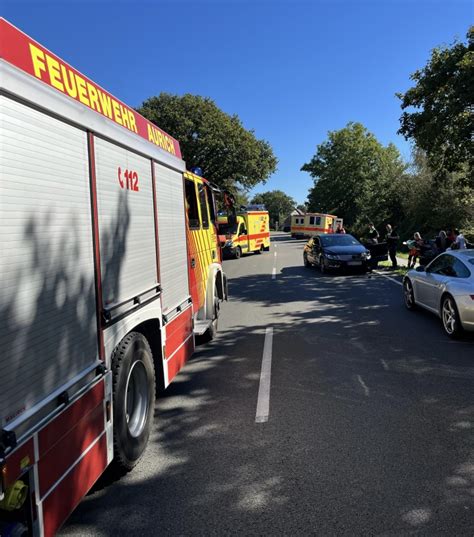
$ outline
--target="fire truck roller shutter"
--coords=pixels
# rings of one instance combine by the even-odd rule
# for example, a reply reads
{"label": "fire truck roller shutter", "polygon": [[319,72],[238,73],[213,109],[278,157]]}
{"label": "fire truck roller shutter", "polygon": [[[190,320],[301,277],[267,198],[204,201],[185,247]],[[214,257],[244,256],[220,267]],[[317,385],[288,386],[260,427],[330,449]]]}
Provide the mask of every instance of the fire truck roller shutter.
{"label": "fire truck roller shutter", "polygon": [[87,137],[85,132],[4,96],[0,96],[0,148],[0,275],[0,428],[62,386],[70,379],[94,363],[98,357],[93,251]]}
{"label": "fire truck roller shutter", "polygon": [[163,314],[172,313],[175,308],[187,300],[189,296],[188,267],[185,220],[184,193],[183,177],[181,173],[155,163],[156,197],[159,237],[159,253],[161,281],[163,289],[162,298]]}
{"label": "fire truck roller shutter", "polygon": [[[123,303],[139,295],[143,301],[156,295],[156,291],[143,295],[145,291],[152,289],[158,283],[157,277],[151,161],[144,157],[100,138],[95,138],[95,147],[99,229],[101,256],[101,270],[104,308]],[[133,301],[113,311],[115,315],[125,313],[134,307]]]}

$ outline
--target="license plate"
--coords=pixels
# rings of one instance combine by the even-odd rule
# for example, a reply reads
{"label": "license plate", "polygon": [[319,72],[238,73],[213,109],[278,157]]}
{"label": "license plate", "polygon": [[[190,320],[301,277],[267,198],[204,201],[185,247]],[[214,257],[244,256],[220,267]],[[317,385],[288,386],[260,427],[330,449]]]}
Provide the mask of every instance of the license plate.
{"label": "license plate", "polygon": [[357,266],[362,264],[362,262],[360,261],[350,261],[349,260],[348,265],[353,265],[351,266],[357,265]]}

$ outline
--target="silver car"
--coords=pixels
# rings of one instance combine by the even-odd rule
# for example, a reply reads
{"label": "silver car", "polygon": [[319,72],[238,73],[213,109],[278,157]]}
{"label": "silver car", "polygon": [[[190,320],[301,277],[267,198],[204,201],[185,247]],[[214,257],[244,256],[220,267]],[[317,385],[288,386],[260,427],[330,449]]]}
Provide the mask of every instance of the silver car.
{"label": "silver car", "polygon": [[420,306],[436,314],[441,318],[444,329],[448,336],[455,338],[460,335],[463,330],[474,331],[474,249],[466,249],[462,250],[449,250],[433,259],[426,267],[421,266],[409,271],[404,278],[403,283],[405,305],[410,311]]}

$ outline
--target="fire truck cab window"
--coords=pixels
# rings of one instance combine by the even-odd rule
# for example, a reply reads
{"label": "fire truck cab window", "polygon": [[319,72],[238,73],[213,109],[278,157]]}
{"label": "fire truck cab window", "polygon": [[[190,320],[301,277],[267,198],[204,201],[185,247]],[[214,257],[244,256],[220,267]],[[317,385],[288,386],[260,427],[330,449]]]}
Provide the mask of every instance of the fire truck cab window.
{"label": "fire truck cab window", "polygon": [[216,216],[215,207],[214,196],[212,190],[208,186],[204,187],[206,188],[207,198],[210,216],[210,220],[215,224],[217,220]]}
{"label": "fire truck cab window", "polygon": [[190,180],[185,180],[186,207],[188,215],[189,227],[192,229],[200,229],[199,216],[197,202],[196,191],[194,182]]}
{"label": "fire truck cab window", "polygon": [[209,217],[207,205],[206,194],[206,188],[204,184],[200,183],[198,187],[199,191],[199,198],[201,214],[202,227],[205,229],[209,229]]}

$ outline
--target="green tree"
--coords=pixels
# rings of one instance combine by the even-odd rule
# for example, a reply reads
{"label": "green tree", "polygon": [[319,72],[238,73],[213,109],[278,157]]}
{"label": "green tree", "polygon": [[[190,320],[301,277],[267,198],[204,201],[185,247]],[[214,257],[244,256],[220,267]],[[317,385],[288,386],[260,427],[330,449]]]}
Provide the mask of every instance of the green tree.
{"label": "green tree", "polygon": [[309,191],[308,200],[309,210],[335,214],[344,219],[346,225],[360,229],[370,221],[378,224],[389,221],[397,223],[400,216],[400,209],[398,184],[405,171],[406,165],[402,162],[399,152],[393,144],[383,147],[373,135],[361,123],[350,123],[341,130],[329,132],[328,139],[317,147],[316,152],[311,161],[303,165],[301,169],[310,173],[315,181],[314,187]]}
{"label": "green tree", "polygon": [[270,222],[273,227],[277,221],[281,225],[286,217],[288,216],[295,207],[296,203],[293,198],[292,198],[280,190],[274,190],[255,195],[251,201],[252,204],[264,204],[269,213]]}
{"label": "green tree", "polygon": [[439,183],[430,167],[429,160],[424,152],[419,149],[415,149],[410,172],[404,176],[399,186],[402,210],[404,217],[399,230],[402,236],[409,237],[417,230],[425,236],[432,237],[441,230],[446,230],[450,228],[461,228],[471,242],[474,238],[474,191],[463,180],[463,171],[447,173],[443,181]]}
{"label": "green tree", "polygon": [[400,120],[401,126],[398,132],[407,138],[414,140],[419,148],[425,151],[431,167],[437,178],[445,178],[448,172],[460,172],[473,186],[474,154],[473,136],[474,125],[474,26],[467,32],[467,43],[455,42],[452,46],[435,48],[426,66],[411,75],[411,79],[416,84],[404,93],[397,94],[401,101],[402,114]]}
{"label": "green tree", "polygon": [[222,187],[236,191],[235,185],[250,188],[265,181],[276,170],[277,160],[268,142],[257,139],[253,131],[246,130],[237,115],[230,116],[219,109],[211,99],[189,94],[181,96],[162,93],[160,95],[147,99],[137,111],[178,140],[179,140],[183,157],[189,169],[193,167],[200,167],[205,177]]}

